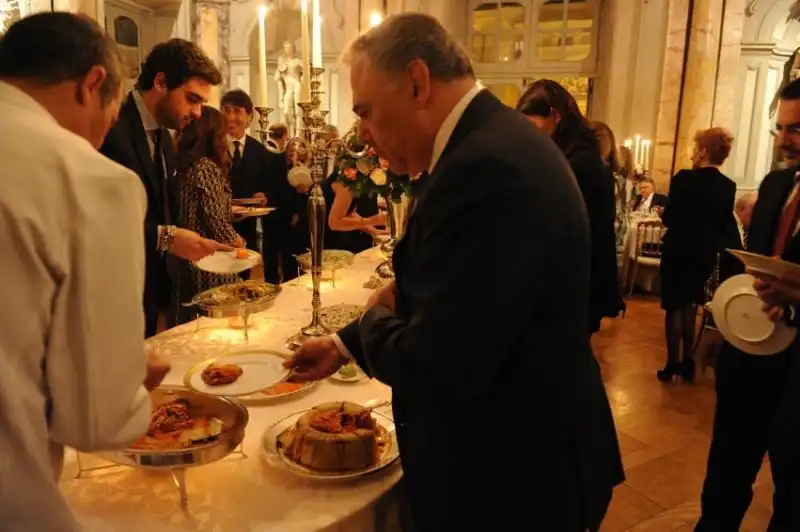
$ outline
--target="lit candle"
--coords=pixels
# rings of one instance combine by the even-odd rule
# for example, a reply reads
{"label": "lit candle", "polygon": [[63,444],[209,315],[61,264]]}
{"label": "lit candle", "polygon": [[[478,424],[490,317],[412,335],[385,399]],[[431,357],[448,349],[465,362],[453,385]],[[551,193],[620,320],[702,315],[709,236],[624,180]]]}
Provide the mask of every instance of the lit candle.
{"label": "lit candle", "polygon": [[370,13],[369,24],[371,28],[372,28],[378,25],[382,22],[382,18],[383,18],[380,12],[378,11],[373,11]]}
{"label": "lit candle", "polygon": [[312,66],[320,68],[322,67],[321,25],[322,23],[320,13],[320,0],[313,0],[312,29]]}
{"label": "lit candle", "polygon": [[311,97],[310,49],[311,45],[309,37],[309,32],[308,9],[307,0],[301,0],[301,49],[302,71],[301,102],[311,102]]}
{"label": "lit candle", "polygon": [[259,86],[260,104],[263,108],[268,106],[268,90],[266,66],[266,44],[265,21],[267,10],[266,5],[260,5],[258,8],[259,47],[259,63],[258,68]]}
{"label": "lit candle", "polygon": [[643,169],[647,170],[649,163],[649,153],[651,144],[651,140],[644,140],[642,144],[643,144],[643,161],[642,165]]}
{"label": "lit candle", "polygon": [[635,138],[634,158],[635,164],[641,166],[641,136],[637,134]]}
{"label": "lit candle", "polygon": [[626,148],[631,149],[633,145],[633,141],[630,139],[626,139],[623,144]]}

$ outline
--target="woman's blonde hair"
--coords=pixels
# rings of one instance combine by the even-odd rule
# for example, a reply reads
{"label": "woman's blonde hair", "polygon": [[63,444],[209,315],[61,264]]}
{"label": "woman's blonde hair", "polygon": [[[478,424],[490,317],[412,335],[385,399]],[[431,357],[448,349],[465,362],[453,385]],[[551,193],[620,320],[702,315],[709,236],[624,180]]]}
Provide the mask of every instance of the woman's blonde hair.
{"label": "woman's blonde hair", "polygon": [[606,123],[598,121],[592,121],[591,126],[594,132],[598,142],[599,151],[604,163],[615,173],[619,171],[622,167],[620,163],[618,150],[613,132]]}
{"label": "woman's blonde hair", "polygon": [[698,131],[695,136],[694,140],[698,148],[704,150],[707,158],[710,163],[714,165],[720,165],[724,163],[731,151],[734,138],[729,131],[721,127],[713,127],[708,129]]}

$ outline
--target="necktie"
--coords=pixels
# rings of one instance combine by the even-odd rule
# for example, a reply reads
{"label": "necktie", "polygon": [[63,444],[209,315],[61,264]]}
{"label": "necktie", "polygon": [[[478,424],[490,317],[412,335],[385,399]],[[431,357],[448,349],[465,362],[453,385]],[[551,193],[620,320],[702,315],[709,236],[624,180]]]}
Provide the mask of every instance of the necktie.
{"label": "necktie", "polygon": [[169,226],[172,222],[168,186],[163,150],[163,139],[164,133],[162,127],[152,131],[154,146],[154,165],[159,182],[161,185],[161,195],[163,211],[164,223]]}
{"label": "necktie", "polygon": [[234,151],[232,161],[232,168],[238,168],[242,161],[241,142],[236,139],[233,143],[234,147]]}
{"label": "necktie", "polygon": [[[793,236],[795,227],[797,226],[800,203],[800,193],[794,193],[792,198],[785,208],[781,217],[776,235],[773,254],[779,256],[783,254],[786,246]],[[795,175],[795,184],[799,177]]]}

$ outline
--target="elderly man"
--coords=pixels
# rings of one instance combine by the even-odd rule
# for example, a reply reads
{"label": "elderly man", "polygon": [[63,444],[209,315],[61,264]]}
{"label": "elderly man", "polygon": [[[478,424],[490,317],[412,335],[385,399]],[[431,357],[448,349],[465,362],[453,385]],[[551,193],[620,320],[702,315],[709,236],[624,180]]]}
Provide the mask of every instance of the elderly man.
{"label": "elderly man", "polygon": [[0,41],[0,161],[0,247],[4,254],[0,298],[8,304],[0,312],[0,450],[0,529],[12,531],[61,532],[80,530],[57,488],[64,445],[86,452],[125,447],[147,431],[151,404],[147,391],[158,385],[169,367],[152,360],[146,366],[143,343],[142,297],[144,273],[144,246],[142,229],[147,204],[138,176],[96,152],[121,107],[121,68],[112,42],[92,20],[68,13],[48,13],[29,16],[10,27]]}
{"label": "elderly man", "polygon": [[[360,139],[372,145],[396,173],[423,174],[406,232],[394,252],[395,282],[374,294],[362,319],[331,337],[308,340],[288,364],[307,380],[328,377],[352,356],[364,371],[393,388],[393,403],[412,524],[415,530],[443,532],[477,529],[516,530],[535,527],[550,531],[598,530],[615,486],[623,477],[618,446],[609,405],[588,338],[589,238],[587,217],[577,183],[559,149],[523,117],[477,86],[473,69],[464,50],[435,19],[417,12],[394,15],[358,38],[348,49],[355,112],[360,118]],[[539,234],[537,245],[521,245],[514,234]],[[496,283],[511,278],[513,286]]]}

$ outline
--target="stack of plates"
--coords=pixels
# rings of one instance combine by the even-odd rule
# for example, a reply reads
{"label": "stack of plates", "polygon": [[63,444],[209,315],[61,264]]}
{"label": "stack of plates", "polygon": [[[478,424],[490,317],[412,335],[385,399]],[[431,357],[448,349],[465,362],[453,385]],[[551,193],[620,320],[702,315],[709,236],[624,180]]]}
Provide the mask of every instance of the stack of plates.
{"label": "stack of plates", "polygon": [[[797,335],[797,329],[789,326],[782,321],[772,322],[763,310],[764,303],[758,296],[753,286],[755,279],[751,274],[742,274],[730,278],[720,285],[714,295],[711,308],[716,326],[727,341],[743,352],[754,355],[771,355],[779,353],[788,348]],[[767,275],[778,277],[789,268],[800,270],[799,266],[772,258],[745,252],[730,250],[744,263],[748,270]]]}

